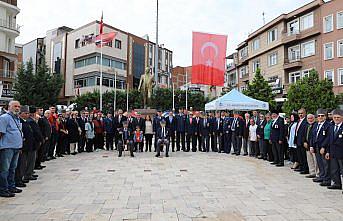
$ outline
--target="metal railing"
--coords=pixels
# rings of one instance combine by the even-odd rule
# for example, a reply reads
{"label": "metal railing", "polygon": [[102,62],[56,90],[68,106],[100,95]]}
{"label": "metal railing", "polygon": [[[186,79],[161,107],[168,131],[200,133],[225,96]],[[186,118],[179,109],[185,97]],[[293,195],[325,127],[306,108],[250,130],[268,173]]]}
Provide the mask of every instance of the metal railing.
{"label": "metal railing", "polygon": [[301,55],[300,51],[294,51],[290,53],[289,54],[289,62],[300,61],[301,57]]}
{"label": "metal railing", "polygon": [[5,69],[0,69],[0,78],[4,78],[15,79],[16,77],[16,73],[14,71],[10,71]]}
{"label": "metal railing", "polygon": [[294,30],[289,30],[288,35],[288,36],[297,35],[295,34],[300,34],[300,31],[297,29],[292,29]]}
{"label": "metal railing", "polygon": [[11,22],[7,20],[1,19],[0,20],[0,27],[2,27],[12,30],[19,32],[20,32],[20,26],[15,23],[16,22]]}

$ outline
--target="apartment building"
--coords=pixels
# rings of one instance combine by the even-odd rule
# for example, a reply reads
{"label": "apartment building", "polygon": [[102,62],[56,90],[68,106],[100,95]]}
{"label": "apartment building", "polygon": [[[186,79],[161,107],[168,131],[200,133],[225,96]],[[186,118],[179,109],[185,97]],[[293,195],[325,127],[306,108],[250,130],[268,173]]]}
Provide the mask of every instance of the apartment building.
{"label": "apartment building", "polygon": [[237,46],[238,59],[235,63],[238,73],[238,86],[240,90],[245,90],[248,83],[252,80],[257,69],[259,68],[262,74],[272,87],[278,101],[283,101],[286,96],[289,85],[294,83],[308,75],[311,69],[317,70],[321,79],[327,78],[333,81],[334,85],[334,93],[343,93],[343,5],[341,0],[334,0],[326,2],[322,0],[315,0],[291,12],[281,15],[249,35],[247,39]]}
{"label": "apartment building", "polygon": [[238,53],[234,53],[225,58],[227,59],[227,65],[226,72],[224,76],[224,83],[223,92],[227,92],[231,90],[233,88],[237,88],[238,86],[238,69],[236,64],[237,64],[238,57]]}
{"label": "apartment building", "polygon": [[25,66],[27,63],[27,62],[31,61],[33,66],[33,72],[36,73],[39,66],[43,64],[45,59],[46,49],[45,39],[44,37],[42,38],[38,38],[31,41],[25,44],[23,44],[23,59],[22,61]]}
{"label": "apartment building", "polygon": [[4,105],[10,101],[13,97],[13,85],[15,81],[16,76],[17,62],[17,56],[15,52],[15,38],[19,36],[20,32],[20,26],[16,24],[16,16],[19,14],[20,10],[17,6],[17,0],[0,0],[0,83],[1,87],[0,98],[0,106]]}
{"label": "apartment building", "polygon": [[322,73],[323,77],[327,78],[333,82],[334,86],[334,91],[336,94],[343,93],[343,4],[342,0],[333,0],[326,3],[321,7],[322,21],[322,30],[321,28],[322,33],[321,37],[322,39],[322,43],[321,47],[323,52],[321,55],[322,65]]}

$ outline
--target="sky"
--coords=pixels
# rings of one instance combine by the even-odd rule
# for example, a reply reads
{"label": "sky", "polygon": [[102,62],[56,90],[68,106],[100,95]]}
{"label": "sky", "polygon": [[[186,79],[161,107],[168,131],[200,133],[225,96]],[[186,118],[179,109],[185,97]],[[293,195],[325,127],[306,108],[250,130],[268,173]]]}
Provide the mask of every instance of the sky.
{"label": "sky", "polygon": [[[192,59],[192,31],[195,31],[228,35],[227,53],[228,55],[235,51],[237,45],[243,41],[249,34],[263,25],[263,11],[265,15],[266,22],[270,21],[281,14],[289,12],[313,0],[159,0],[159,44],[164,44],[165,47],[173,51],[173,66],[187,66],[191,65]],[[95,20],[100,20],[102,10],[104,15],[104,22],[112,26],[139,36],[149,35],[151,41],[155,41],[156,13],[156,0],[56,0],[18,0],[18,6],[21,10],[17,18],[17,23],[22,26],[20,36],[16,39],[16,43],[24,44],[36,38],[45,36],[46,31],[62,26],[67,26],[73,28],[77,28]]]}

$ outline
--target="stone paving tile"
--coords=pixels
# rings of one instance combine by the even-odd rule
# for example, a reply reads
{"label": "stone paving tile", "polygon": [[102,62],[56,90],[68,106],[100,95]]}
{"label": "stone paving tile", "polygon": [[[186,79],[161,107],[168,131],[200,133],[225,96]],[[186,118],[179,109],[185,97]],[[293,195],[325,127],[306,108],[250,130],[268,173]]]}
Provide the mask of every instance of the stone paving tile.
{"label": "stone paving tile", "polygon": [[0,221],[13,220],[42,220],[120,221],[124,220],[149,221],[248,221],[328,220],[337,221],[343,220],[343,199],[341,191],[328,191],[286,167],[282,168],[273,167],[266,162],[250,158],[213,153],[172,153],[170,158],[157,159],[153,157],[153,153],[137,153],[135,158],[116,158],[117,153],[101,151],[96,153],[85,153],[74,156],[69,156],[46,163],[47,167],[42,171],[37,172],[39,179],[29,184],[22,193],[11,199],[0,199]]}

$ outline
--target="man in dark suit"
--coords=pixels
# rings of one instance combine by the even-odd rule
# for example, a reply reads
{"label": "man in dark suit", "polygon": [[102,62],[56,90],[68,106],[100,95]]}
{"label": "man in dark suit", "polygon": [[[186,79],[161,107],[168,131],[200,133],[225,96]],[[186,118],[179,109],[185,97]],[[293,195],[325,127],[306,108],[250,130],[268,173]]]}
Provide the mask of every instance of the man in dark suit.
{"label": "man in dark suit", "polygon": [[272,145],[272,149],[274,157],[274,162],[270,163],[280,167],[284,166],[284,164],[283,143],[285,134],[284,129],[284,120],[281,116],[280,118],[278,111],[273,111],[272,116],[273,121],[271,127],[270,142],[271,140]]}
{"label": "man in dark suit", "polygon": [[165,120],[166,122],[166,126],[168,129],[170,134],[170,138],[172,145],[172,152],[175,152],[175,142],[177,126],[177,120],[174,116],[173,112],[171,110]]}
{"label": "man in dark suit", "polygon": [[189,114],[187,118],[186,117],[185,130],[186,141],[187,145],[186,148],[186,152],[189,152],[190,150],[190,146],[191,140],[193,137],[195,132],[195,128],[194,124],[195,124],[192,111],[191,113],[190,111]]}
{"label": "man in dark suit", "polygon": [[222,141],[223,129],[223,121],[220,116],[220,112],[217,112],[216,115],[215,119],[213,121],[214,140],[214,145],[212,149],[212,151],[219,152],[217,151],[222,149],[221,139]]}
{"label": "man in dark suit", "polygon": [[162,111],[160,110],[158,110],[156,115],[153,120],[153,131],[155,135],[154,146],[155,150],[153,151],[156,152],[157,150],[157,137],[156,135],[158,131],[161,126],[160,122],[161,122],[163,118],[162,115]]}
{"label": "man in dark suit", "polygon": [[258,158],[259,159],[267,159],[267,153],[264,152],[264,147],[263,149],[264,143],[264,130],[265,126],[267,123],[263,114],[260,114],[259,120],[257,126],[258,126],[257,131],[257,136],[259,145],[260,154]]}
{"label": "man in dark suit", "polygon": [[119,153],[118,157],[121,157],[124,150],[126,144],[128,150],[130,151],[130,156],[133,157],[134,157],[133,150],[134,146],[133,139],[133,132],[128,126],[128,122],[124,121],[123,124],[123,128],[120,128],[118,132],[119,136],[118,145],[118,149]]}
{"label": "man in dark suit", "polygon": [[51,137],[52,130],[48,119],[50,112],[51,111],[47,110],[44,113],[44,114],[38,121],[39,126],[42,134],[43,136],[43,143],[41,146],[40,150],[38,151],[35,168],[36,170],[40,170],[44,168],[46,166],[42,166],[41,163],[41,161],[42,163],[45,155],[46,155],[50,142],[49,140]]}
{"label": "man in dark suit", "polygon": [[128,128],[132,131],[133,131],[137,128],[134,127],[135,118],[132,113],[133,112],[128,112],[127,117]]}
{"label": "man in dark suit", "polygon": [[328,148],[329,142],[329,132],[330,124],[326,119],[326,112],[323,110],[319,109],[317,112],[317,118],[318,122],[313,125],[313,127],[310,140],[310,151],[311,153],[315,153],[316,161],[318,166],[319,172],[319,177],[314,178],[313,181],[316,182],[320,183],[321,186],[330,186],[331,184],[330,172],[329,167],[330,161],[325,159],[325,155]]}
{"label": "man in dark suit", "polygon": [[249,113],[245,113],[244,125],[243,130],[243,151],[244,151],[243,155],[246,156],[248,155],[248,151],[249,137],[250,118],[250,114]]}
{"label": "man in dark suit", "polygon": [[[180,151],[180,145],[182,149],[184,152],[185,150],[185,124],[187,113],[186,109],[184,114],[182,109],[180,109],[178,114],[176,117],[176,147],[177,151]],[[180,144],[181,141],[181,146]]]}
{"label": "man in dark suit", "polygon": [[114,128],[114,120],[111,113],[109,111],[107,114],[107,117],[103,120],[104,124],[104,129],[106,137],[106,151],[113,150],[113,141],[115,129]]}
{"label": "man in dark suit", "polygon": [[231,121],[232,140],[231,138],[232,141],[234,152],[231,154],[240,155],[241,150],[242,146],[242,140],[244,129],[244,121],[240,118],[239,113],[239,112],[234,112],[234,116],[235,117],[231,118],[232,123]]}
{"label": "man in dark suit", "polygon": [[232,132],[231,128],[232,120],[231,121],[230,117],[226,117],[223,122],[223,132],[224,142],[223,149],[218,151],[219,153],[223,151],[224,153],[229,154],[231,150]]}
{"label": "man in dark suit", "polygon": [[165,156],[168,157],[169,157],[169,148],[170,140],[169,142],[170,136],[170,132],[168,127],[166,127],[166,122],[163,118],[160,122],[160,127],[158,130],[156,135],[157,139],[157,152],[156,157],[160,157],[160,153],[163,145],[165,145],[166,149]]}
{"label": "man in dark suit", "polygon": [[309,170],[307,162],[306,154],[306,150],[304,146],[304,144],[306,136],[306,130],[308,123],[307,124],[306,109],[302,108],[298,110],[299,120],[296,126],[295,137],[295,143],[297,147],[297,155],[299,163],[299,168],[294,170],[300,172],[300,174],[309,174]]}
{"label": "man in dark suit", "polygon": [[325,158],[330,161],[331,172],[331,176],[334,183],[330,186],[328,186],[328,189],[342,189],[342,183],[341,179],[343,168],[343,111],[339,109],[335,109],[332,113],[334,123],[335,124],[330,127],[329,132],[329,144]]}
{"label": "man in dark suit", "polygon": [[198,112],[196,112],[193,124],[194,129],[194,133],[192,141],[192,152],[196,152],[198,147],[199,152],[200,151],[202,151],[202,149],[201,144],[202,146],[201,135],[200,131],[201,123],[202,119],[200,117],[200,113]]}
{"label": "man in dark suit", "polygon": [[115,115],[114,122],[115,137],[115,141],[116,149],[118,149],[117,147],[118,141],[120,138],[119,134],[119,130],[123,128],[123,122],[127,121],[127,117],[123,115],[123,110],[119,109],[118,111],[118,115],[116,117]]}
{"label": "man in dark suit", "polygon": [[215,118],[213,112],[210,112],[208,115],[207,120],[209,124],[209,134],[210,142],[210,146],[213,152],[215,148],[214,149],[215,133]]}
{"label": "man in dark suit", "polygon": [[78,144],[78,151],[79,153],[84,152],[84,148],[86,143],[86,136],[85,125],[87,121],[85,113],[85,111],[81,111],[81,116],[77,118],[77,122],[81,130],[81,133],[80,138]]}
{"label": "man in dark suit", "polygon": [[206,114],[204,114],[201,122],[200,129],[200,133],[202,140],[202,151],[205,152],[209,152],[210,140],[210,125],[209,120]]}

